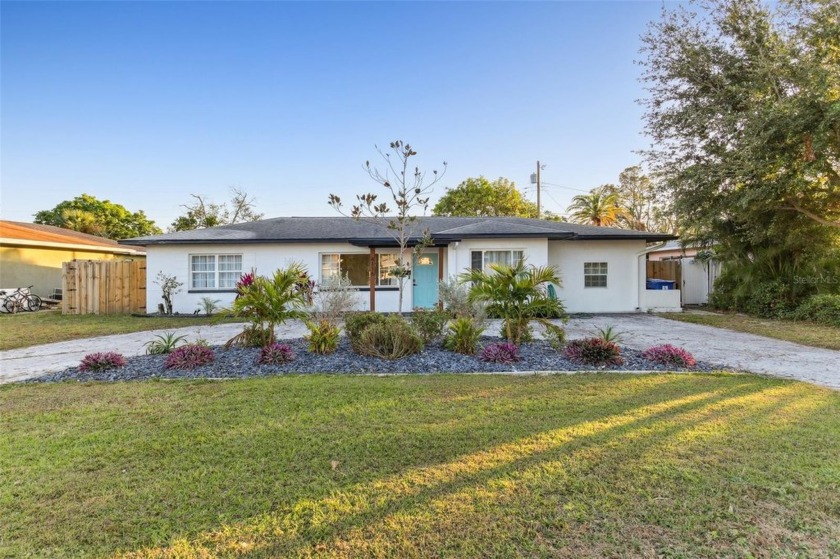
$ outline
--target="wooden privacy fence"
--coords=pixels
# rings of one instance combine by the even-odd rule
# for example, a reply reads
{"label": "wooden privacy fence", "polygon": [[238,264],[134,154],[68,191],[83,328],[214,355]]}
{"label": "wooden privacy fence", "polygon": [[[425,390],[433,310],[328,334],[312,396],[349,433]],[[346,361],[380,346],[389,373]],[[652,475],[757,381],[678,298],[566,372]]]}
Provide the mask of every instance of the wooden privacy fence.
{"label": "wooden privacy fence", "polygon": [[62,287],[63,291],[62,314],[109,314],[146,313],[146,262],[142,260],[74,260],[63,264]]}
{"label": "wooden privacy fence", "polygon": [[682,278],[681,269],[681,264],[680,260],[664,260],[660,261],[647,261],[646,277],[649,279],[655,279],[672,280],[676,282],[676,289],[681,289],[681,282]]}

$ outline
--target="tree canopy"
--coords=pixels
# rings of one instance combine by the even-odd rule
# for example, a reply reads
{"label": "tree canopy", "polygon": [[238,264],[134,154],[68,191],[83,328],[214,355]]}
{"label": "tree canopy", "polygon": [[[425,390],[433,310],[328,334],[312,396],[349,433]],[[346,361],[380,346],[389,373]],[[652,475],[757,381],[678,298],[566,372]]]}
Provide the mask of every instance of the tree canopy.
{"label": "tree canopy", "polygon": [[699,238],[715,242],[723,256],[747,269],[744,286],[758,274],[766,278],[793,277],[816,273],[829,252],[836,249],[840,223],[840,3],[817,0],[794,0],[770,6],[759,0],[711,0],[665,11],[643,37],[646,131],[655,144],[646,152],[648,163],[674,201],[682,225]]}
{"label": "tree canopy", "polygon": [[516,188],[515,183],[505,178],[501,178],[491,181],[481,175],[477,178],[468,178],[453,189],[448,189],[432,210],[433,215],[442,216],[473,216],[478,217],[489,216],[537,217],[537,208],[535,204],[524,198]]}
{"label": "tree canopy", "polygon": [[147,218],[143,211],[131,212],[123,206],[107,200],[100,200],[89,194],[83,194],[73,199],[61,202],[52,209],[37,212],[34,217],[34,223],[51,225],[117,240],[140,236],[158,234],[162,232],[153,222]]}
{"label": "tree canopy", "polygon": [[187,211],[175,220],[170,226],[169,231],[182,231],[207,228],[216,226],[261,220],[264,215],[255,211],[255,199],[239,188],[231,187],[232,196],[229,207],[227,203],[218,204],[211,202],[203,196],[191,194],[195,201],[190,204],[181,205]]}

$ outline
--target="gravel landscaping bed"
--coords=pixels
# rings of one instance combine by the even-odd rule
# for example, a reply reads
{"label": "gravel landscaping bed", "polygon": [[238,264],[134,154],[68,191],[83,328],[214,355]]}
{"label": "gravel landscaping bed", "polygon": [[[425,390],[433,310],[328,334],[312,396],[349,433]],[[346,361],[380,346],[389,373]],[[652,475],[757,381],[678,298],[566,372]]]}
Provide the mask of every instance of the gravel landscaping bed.
{"label": "gravel landscaping bed", "polygon": [[[520,361],[509,365],[483,362],[477,356],[468,356],[444,350],[438,342],[429,344],[422,353],[393,361],[358,355],[351,351],[349,341],[343,336],[338,349],[333,355],[316,355],[307,351],[307,343],[304,339],[279,340],[293,348],[295,358],[292,362],[281,366],[260,365],[256,363],[260,350],[256,348],[223,348],[215,345],[216,359],[214,363],[191,370],[164,369],[165,356],[151,355],[128,357],[125,367],[99,372],[81,372],[77,367],[31,379],[25,382],[91,381],[114,381],[162,378],[241,378],[282,374],[329,373],[342,374],[365,373],[456,373],[536,371],[590,371],[599,369],[569,361],[542,340],[520,345]],[[643,358],[640,351],[622,347],[623,366],[610,366],[604,369],[631,371],[711,371],[722,367],[700,362],[689,370],[660,365]],[[486,337],[481,339],[484,345],[502,340]]]}

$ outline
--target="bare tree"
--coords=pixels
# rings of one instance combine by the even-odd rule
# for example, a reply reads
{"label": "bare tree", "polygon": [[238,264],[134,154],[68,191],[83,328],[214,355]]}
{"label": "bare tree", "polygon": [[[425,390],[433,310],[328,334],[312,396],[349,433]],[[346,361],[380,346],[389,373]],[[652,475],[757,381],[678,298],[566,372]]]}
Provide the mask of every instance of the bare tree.
{"label": "bare tree", "polygon": [[230,187],[232,197],[229,205],[225,203],[219,204],[208,201],[205,196],[190,194],[196,200],[191,204],[181,205],[187,212],[175,220],[170,227],[170,231],[181,231],[205,228],[224,225],[255,221],[262,219],[264,215],[255,211],[256,199],[238,187]]}
{"label": "bare tree", "polygon": [[[410,159],[418,154],[410,145],[400,140],[395,140],[389,144],[389,151],[374,146],[385,164],[381,170],[366,160],[364,169],[375,182],[385,187],[390,195],[395,208],[388,207],[388,202],[377,203],[378,195],[371,193],[356,195],[357,203],[352,206],[349,212],[344,209],[341,198],[334,194],[329,194],[329,205],[341,214],[357,220],[364,220],[385,227],[399,246],[399,255],[390,274],[398,279],[399,293],[399,312],[402,313],[405,280],[411,275],[411,256],[418,253],[433,243],[428,228],[419,233],[416,229],[417,216],[411,214],[415,210],[421,210],[424,216],[428,208],[429,196],[434,185],[442,178],[446,171],[447,163],[443,161],[443,171],[432,170],[432,177],[427,181],[426,173],[415,166],[413,172],[410,169]],[[409,251],[409,245],[413,245],[413,249]]]}

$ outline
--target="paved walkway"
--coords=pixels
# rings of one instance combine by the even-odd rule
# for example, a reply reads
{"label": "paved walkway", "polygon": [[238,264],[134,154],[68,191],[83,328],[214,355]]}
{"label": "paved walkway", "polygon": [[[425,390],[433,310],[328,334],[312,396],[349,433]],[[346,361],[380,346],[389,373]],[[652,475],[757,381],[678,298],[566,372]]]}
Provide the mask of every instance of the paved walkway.
{"label": "paved walkway", "polygon": [[[840,390],[840,351],[814,348],[755,335],[675,321],[643,314],[603,315],[586,318],[572,319],[567,326],[567,335],[569,339],[587,336],[599,327],[611,326],[623,334],[621,344],[638,350],[660,343],[667,343],[686,348],[699,360],[724,365],[729,368],[800,380]],[[144,344],[165,330],[159,330],[70,341],[0,352],[0,383],[19,381],[77,365],[86,354],[99,351],[117,351],[125,355],[139,355],[145,352]],[[214,326],[178,328],[175,332],[186,336],[191,340],[202,338],[213,344],[223,343],[241,330],[241,324],[225,324]],[[301,322],[293,322],[280,327],[277,332],[278,338],[293,338],[301,336],[307,331]],[[499,332],[498,322],[489,326],[488,333]]]}

